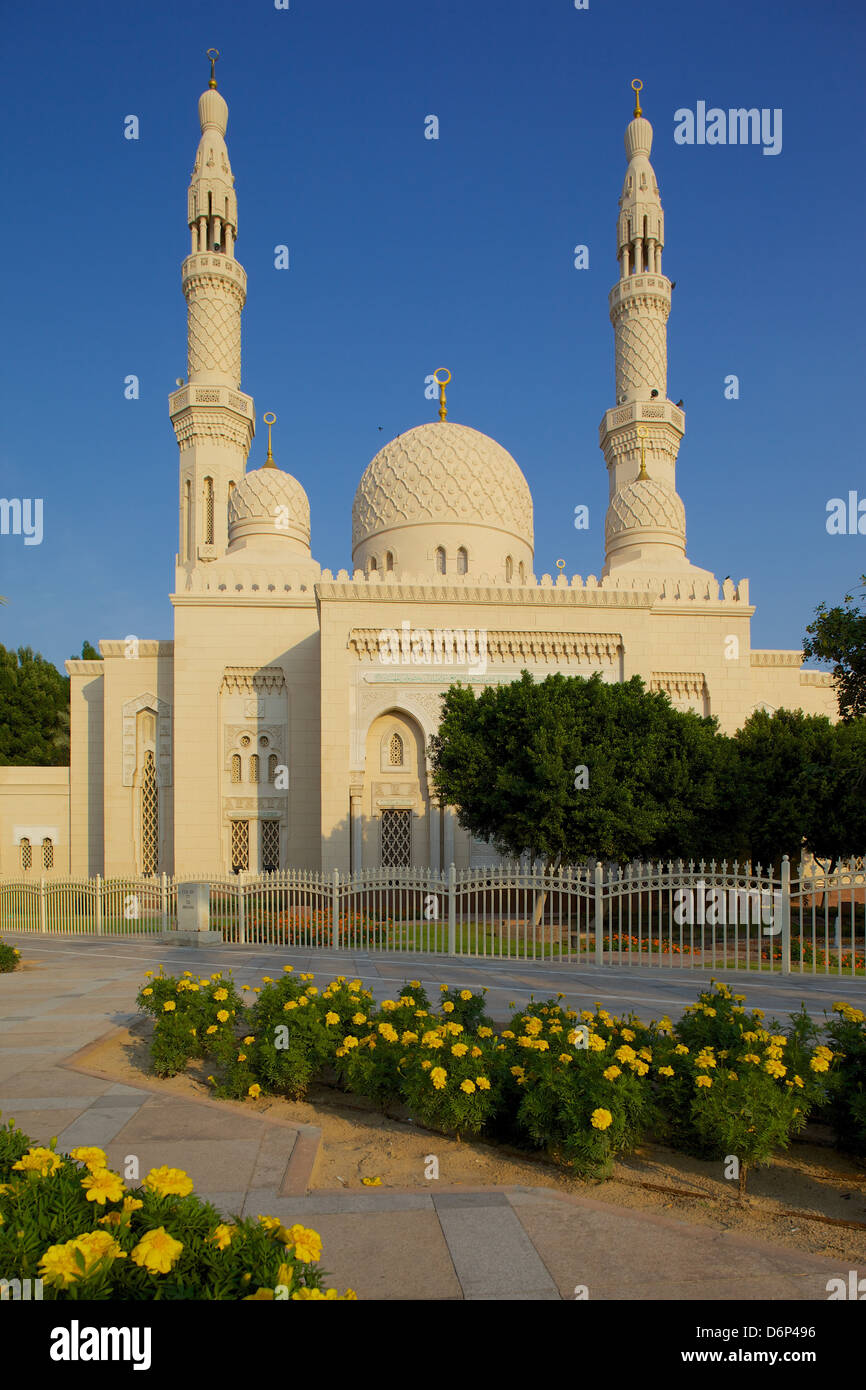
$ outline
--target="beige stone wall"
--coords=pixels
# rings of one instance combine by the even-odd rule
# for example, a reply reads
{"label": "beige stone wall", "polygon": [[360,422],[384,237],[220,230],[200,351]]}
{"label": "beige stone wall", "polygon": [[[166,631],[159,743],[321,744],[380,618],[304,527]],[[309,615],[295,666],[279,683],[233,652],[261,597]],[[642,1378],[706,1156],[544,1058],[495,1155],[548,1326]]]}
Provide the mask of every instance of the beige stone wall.
{"label": "beige stone wall", "polygon": [[65,663],[70,679],[70,758],[69,781],[70,809],[70,871],[74,876],[90,877],[104,873],[104,663],[100,661],[69,660]]}
{"label": "beige stone wall", "polygon": [[[70,871],[70,799],[69,795],[70,771],[68,767],[0,767],[0,876],[6,879],[56,877],[68,875]],[[32,857],[31,865],[26,874],[22,869],[20,840],[25,837],[30,840]],[[43,841],[50,838],[53,848],[53,867],[46,868],[43,861]]]}
{"label": "beige stone wall", "polygon": [[[261,814],[272,814],[272,803],[284,805],[288,831],[287,864],[300,868],[320,867],[319,827],[319,636],[313,591],[303,597],[279,600],[175,595],[175,779],[176,871],[185,874],[230,869],[227,850],[229,835],[226,801],[238,799],[237,815],[254,820]],[[231,787],[225,730],[248,727],[250,736],[257,739],[260,728],[277,726],[283,719],[287,733],[288,790],[278,793],[264,778],[254,787],[247,781]],[[271,677],[257,689],[256,674],[280,668],[286,687],[278,699],[270,690]],[[229,689],[223,689],[228,668],[233,671]]]}
{"label": "beige stone wall", "polygon": [[104,814],[104,876],[123,877],[140,873],[140,791],[142,771],[141,737],[137,718],[138,712],[153,712],[155,725],[155,748],[159,793],[159,871],[173,873],[173,805],[174,779],[172,751],[173,666],[171,642],[130,638],[100,641],[99,647],[104,659],[103,782]]}

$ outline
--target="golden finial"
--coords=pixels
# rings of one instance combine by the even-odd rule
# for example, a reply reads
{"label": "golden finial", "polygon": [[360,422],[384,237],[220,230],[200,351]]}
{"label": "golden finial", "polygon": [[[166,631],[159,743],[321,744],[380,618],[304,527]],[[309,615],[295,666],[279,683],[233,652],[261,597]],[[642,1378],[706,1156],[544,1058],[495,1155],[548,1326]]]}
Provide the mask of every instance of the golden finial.
{"label": "golden finial", "polygon": [[650,431],[644,426],[639,426],[637,432],[641,442],[641,456],[640,471],[638,476],[638,480],[649,480],[645,465],[645,448],[644,441]]}
{"label": "golden finial", "polygon": [[[433,375],[433,379],[439,387],[439,419],[444,422],[447,414],[446,405],[445,386],[451,381],[451,374],[449,370],[445,368],[437,368]],[[440,380],[438,375],[441,371],[447,373],[444,380]]]}
{"label": "golden finial", "polygon": [[206,55],[209,59],[211,64],[211,71],[209,83],[209,88],[216,89],[217,85],[215,77],[215,62],[220,58],[219,50],[214,48],[210,48],[206,51]]}
{"label": "golden finial", "polygon": [[560,558],[556,562],[556,566],[560,573],[563,571],[566,565],[566,561]]}
{"label": "golden finial", "polygon": [[642,116],[642,110],[640,104],[640,98],[639,94],[642,89],[643,84],[640,79],[635,79],[631,81],[631,86],[635,93],[635,104],[634,115],[636,118]]}
{"label": "golden finial", "polygon": [[263,466],[268,467],[276,468],[271,449],[271,427],[276,421],[276,416],[272,412],[268,412],[263,415],[263,420],[268,426],[268,448],[266,460]]}

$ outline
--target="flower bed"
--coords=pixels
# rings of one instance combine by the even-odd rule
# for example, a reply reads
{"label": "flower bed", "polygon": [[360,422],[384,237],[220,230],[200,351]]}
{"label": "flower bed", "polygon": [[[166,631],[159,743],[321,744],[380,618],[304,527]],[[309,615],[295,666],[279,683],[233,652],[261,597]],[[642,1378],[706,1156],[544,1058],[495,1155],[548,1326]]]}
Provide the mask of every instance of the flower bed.
{"label": "flower bed", "polygon": [[866,1021],[860,1011],[840,1002],[841,1016],[825,1027],[831,1046],[818,1041],[820,1030],[803,1011],[786,1032],[775,1022],[765,1029],[762,1010],[745,1010],[745,998],[714,980],[676,1026],[667,1017],[646,1026],[631,1015],[616,1019],[597,1002],[593,1011],[564,1010],[558,996],[515,1011],[508,1027],[498,1034],[484,1011],[484,993],[442,987],[435,1009],[418,980],[407,983],[399,997],[375,1004],[371,992],[341,976],[320,990],[311,974],[297,974],[287,965],[278,979],[265,976],[247,1006],[221,972],[204,978],[152,976],[137,1000],[156,1020],[150,1055],[157,1074],[174,1075],[192,1058],[213,1058],[216,1075],[208,1078],[216,1094],[237,1099],[275,1094],[301,1099],[313,1081],[327,1081],[379,1105],[402,1102],[422,1125],[448,1133],[480,1134],[539,1148],[581,1176],[606,1177],[618,1154],[630,1151],[650,1131],[685,1151],[711,1158],[738,1157],[742,1185],[749,1167],[763,1164],[802,1127],[811,1109],[830,1116],[842,1143],[866,1145]]}
{"label": "flower bed", "polygon": [[4,942],[0,940],[0,973],[8,973],[15,970],[20,963],[20,951]]}
{"label": "flower bed", "polygon": [[[336,1300],[337,1290],[324,1288],[324,1274],[316,1267],[322,1251],[318,1233],[296,1224],[286,1230],[275,1216],[225,1222],[216,1209],[193,1194],[193,1182],[182,1170],[166,1167],[151,1170],[140,1187],[126,1189],[121,1177],[108,1169],[105,1152],[95,1147],[74,1148],[66,1156],[49,1147],[34,1146],[13,1121],[0,1127],[0,1266],[6,1278],[41,1279],[43,1298],[146,1300]],[[350,1289],[343,1298],[356,1298]]]}

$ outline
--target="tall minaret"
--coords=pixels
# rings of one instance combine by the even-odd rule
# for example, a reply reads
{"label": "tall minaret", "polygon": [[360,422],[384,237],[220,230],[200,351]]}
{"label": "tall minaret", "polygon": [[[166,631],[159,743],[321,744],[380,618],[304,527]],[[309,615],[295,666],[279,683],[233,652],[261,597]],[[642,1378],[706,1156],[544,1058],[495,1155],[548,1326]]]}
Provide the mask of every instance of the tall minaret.
{"label": "tall minaret", "polygon": [[246,298],[246,273],[234,254],[237,231],[237,200],[224,137],[228,118],[228,105],[217,90],[214,67],[219,52],[210,49],[211,74],[208,89],[199,97],[198,112],[202,132],[188,191],[188,222],[191,238],[191,252],[182,265],[182,288],[188,304],[188,374],[186,384],[169,396],[170,415],[180,449],[180,513],[177,588],[182,588],[195,566],[218,558],[227,548],[227,502],[232,489],[242,477],[254,432],[254,402],[240,391],[241,361],[241,314]]}
{"label": "tall minaret", "polygon": [[616,405],[606,412],[600,427],[600,444],[608,466],[610,503],[605,526],[606,555],[603,576],[626,565],[635,570],[663,573],[689,566],[685,553],[685,511],[676,489],[675,470],[678,451],[684,432],[684,414],[667,399],[667,357],[666,326],[671,304],[671,282],[661,273],[665,223],[656,178],[649,158],[654,130],[640,108],[641,81],[631,83],[636,95],[634,117],[624,133],[628,162],[617,222],[617,254],[621,275],[609,295],[610,316],[615,332]]}

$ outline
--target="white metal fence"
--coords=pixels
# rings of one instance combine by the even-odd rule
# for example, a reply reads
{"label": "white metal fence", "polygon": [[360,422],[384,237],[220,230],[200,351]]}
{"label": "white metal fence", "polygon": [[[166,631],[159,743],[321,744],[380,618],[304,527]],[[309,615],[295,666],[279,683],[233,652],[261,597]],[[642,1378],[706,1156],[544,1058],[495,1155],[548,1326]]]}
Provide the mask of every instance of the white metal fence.
{"label": "white metal fence", "polygon": [[126,935],[170,932],[177,927],[177,882],[202,881],[209,883],[211,927],[231,943],[337,950],[413,952],[467,957],[701,969],[706,967],[852,976],[864,974],[864,909],[866,882],[863,860],[846,860],[831,868],[803,862],[794,873],[785,858],[779,876],[747,866],[710,863],[633,864],[624,868],[601,865],[552,871],[514,866],[446,871],[389,868],[344,875],[291,870],[261,876],[210,874],[158,878],[18,881],[0,883],[0,929],[71,935]]}

